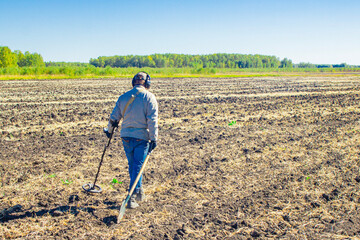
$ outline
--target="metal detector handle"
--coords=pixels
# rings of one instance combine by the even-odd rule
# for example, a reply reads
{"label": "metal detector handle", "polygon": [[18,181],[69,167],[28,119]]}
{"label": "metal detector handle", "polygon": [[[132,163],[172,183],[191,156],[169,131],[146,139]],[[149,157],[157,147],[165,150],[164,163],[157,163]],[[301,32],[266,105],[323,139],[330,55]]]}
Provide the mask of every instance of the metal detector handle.
{"label": "metal detector handle", "polygon": [[145,165],[146,165],[151,154],[151,153],[152,152],[148,153],[137,176],[132,186],[128,195],[129,196],[131,196],[134,191],[137,184],[141,176],[143,171],[144,171],[145,167]]}
{"label": "metal detector handle", "polygon": [[113,127],[112,131],[111,131],[109,139],[107,145],[104,147],[107,148],[109,146],[111,141],[116,128],[118,127]]}
{"label": "metal detector handle", "polygon": [[97,173],[94,181],[93,188],[95,188],[95,186],[100,170],[103,160],[105,153],[107,148],[110,144],[115,131],[116,127],[114,127],[111,132],[110,135],[108,142],[105,146],[104,149],[103,153],[101,157],[101,161],[100,161]]}

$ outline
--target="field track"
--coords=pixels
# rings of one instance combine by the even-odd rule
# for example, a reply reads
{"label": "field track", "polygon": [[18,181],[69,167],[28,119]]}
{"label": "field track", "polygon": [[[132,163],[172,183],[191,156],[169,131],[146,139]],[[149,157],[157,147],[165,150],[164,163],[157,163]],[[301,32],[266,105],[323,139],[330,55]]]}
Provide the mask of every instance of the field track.
{"label": "field track", "polygon": [[[118,133],[107,151],[98,181],[104,190],[101,194],[85,194],[80,187],[94,179],[106,139],[102,131],[119,95],[131,88],[130,79],[0,81],[0,239],[250,239],[360,239],[360,77],[282,77],[207,79],[152,79],[152,90],[158,99],[160,112],[159,129],[160,141],[145,170],[144,181],[147,198],[136,210],[127,210],[121,224],[115,224],[120,204],[125,197],[129,182],[126,159]],[[114,178],[123,183],[112,183]]]}

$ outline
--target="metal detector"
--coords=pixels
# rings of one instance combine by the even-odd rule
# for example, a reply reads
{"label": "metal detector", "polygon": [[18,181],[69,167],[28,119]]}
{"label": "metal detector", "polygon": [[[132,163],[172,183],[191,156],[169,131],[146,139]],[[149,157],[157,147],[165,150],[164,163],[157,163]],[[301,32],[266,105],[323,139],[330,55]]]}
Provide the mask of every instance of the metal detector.
{"label": "metal detector", "polygon": [[111,131],[109,139],[106,145],[105,145],[103,153],[101,157],[101,161],[100,161],[97,173],[93,184],[91,183],[84,184],[82,187],[84,191],[91,193],[99,193],[103,190],[102,189],[100,186],[96,185],[97,180],[100,170],[103,160],[106,150],[109,146],[115,130],[116,128],[117,127],[113,127],[112,131]]}
{"label": "metal detector", "polygon": [[122,203],[120,208],[119,215],[117,221],[118,225],[119,224],[125,213],[126,207],[127,204],[130,199],[131,196],[134,191],[137,184],[141,176],[143,171],[144,171],[146,163],[147,163],[150,156],[151,152],[148,152],[148,153],[136,178],[126,198]]}

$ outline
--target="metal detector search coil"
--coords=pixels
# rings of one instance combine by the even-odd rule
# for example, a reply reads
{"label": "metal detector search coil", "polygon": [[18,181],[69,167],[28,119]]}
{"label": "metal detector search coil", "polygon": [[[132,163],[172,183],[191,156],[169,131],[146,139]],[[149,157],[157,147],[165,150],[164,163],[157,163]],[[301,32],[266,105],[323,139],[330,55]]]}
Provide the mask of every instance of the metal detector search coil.
{"label": "metal detector search coil", "polygon": [[91,193],[98,193],[102,192],[102,188],[101,187],[97,185],[93,185],[92,183],[86,183],[88,184],[84,184],[82,187],[84,191]]}

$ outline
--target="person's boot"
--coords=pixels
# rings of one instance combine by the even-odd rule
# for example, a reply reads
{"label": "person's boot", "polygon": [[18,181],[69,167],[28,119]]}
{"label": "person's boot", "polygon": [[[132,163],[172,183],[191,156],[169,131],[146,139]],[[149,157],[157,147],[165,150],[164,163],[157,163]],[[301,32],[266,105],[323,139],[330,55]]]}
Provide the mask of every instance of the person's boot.
{"label": "person's boot", "polygon": [[139,207],[139,205],[136,201],[136,194],[132,194],[132,196],[131,196],[127,205],[127,208],[134,209],[138,207]]}
{"label": "person's boot", "polygon": [[142,186],[141,186],[138,193],[136,195],[136,200],[139,201],[144,201],[146,197]]}

